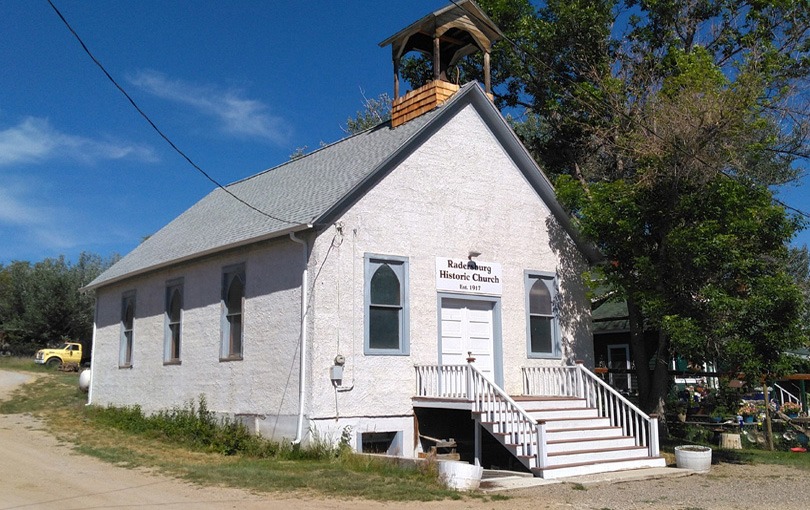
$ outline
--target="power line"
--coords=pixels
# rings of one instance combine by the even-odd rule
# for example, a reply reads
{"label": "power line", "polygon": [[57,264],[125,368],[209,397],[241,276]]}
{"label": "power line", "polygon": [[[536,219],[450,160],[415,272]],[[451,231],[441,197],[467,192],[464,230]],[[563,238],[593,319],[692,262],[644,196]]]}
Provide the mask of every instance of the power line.
{"label": "power line", "polygon": [[49,4],[64,24],[79,43],[84,51],[104,74],[107,78],[125,97],[135,109],[146,121],[158,135],[168,143],[170,147],[184,159],[198,172],[217,187],[244,205],[256,212],[268,218],[290,224],[297,224],[301,222],[287,220],[268,213],[254,206],[238,196],[221,184],[199,166],[168,137],[151,119],[139,106],[134,100],[106,69],[102,64],[89,49],[78,34],[51,0],[47,0]]}
{"label": "power line", "polygon": [[[521,47],[519,43],[505,34],[501,33],[504,39],[517,51],[527,56],[553,74],[572,85],[588,96],[606,106],[615,113],[643,129],[649,135],[654,137],[663,142],[665,140],[653,130],[638,119],[629,115],[625,112],[615,108],[609,103],[600,98],[591,90],[550,66],[534,53]],[[675,149],[685,155],[693,158],[709,169],[713,170],[727,178],[735,179],[725,171],[705,161],[698,155],[692,154],[682,147],[675,146]],[[773,202],[806,218],[810,219],[810,214],[799,209],[791,206],[778,199],[772,194],[771,198]],[[465,9],[467,13],[487,25],[487,21],[482,19],[476,14]],[[448,0],[456,6],[463,9],[457,0]],[[573,99],[584,102],[584,99],[575,95]],[[594,107],[593,103],[586,106]]]}

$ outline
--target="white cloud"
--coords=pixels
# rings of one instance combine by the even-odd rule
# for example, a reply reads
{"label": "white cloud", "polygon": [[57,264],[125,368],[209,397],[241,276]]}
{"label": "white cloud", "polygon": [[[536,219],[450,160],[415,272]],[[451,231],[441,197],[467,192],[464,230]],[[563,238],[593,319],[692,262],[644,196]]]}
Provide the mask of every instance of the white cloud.
{"label": "white cloud", "polygon": [[17,125],[0,131],[0,167],[23,163],[35,163],[57,158],[67,158],[82,162],[91,163],[98,161],[131,158],[146,161],[155,161],[156,157],[151,149],[147,147],[107,140],[98,140],[62,133],[54,129],[46,118],[26,117]]}
{"label": "white cloud", "polygon": [[34,226],[44,224],[47,220],[45,211],[27,204],[26,202],[16,197],[21,193],[16,193],[12,190],[0,188],[0,223],[10,224],[20,226]]}
{"label": "white cloud", "polygon": [[244,93],[239,90],[223,90],[213,85],[203,85],[177,80],[170,79],[163,74],[155,71],[148,70],[140,72],[129,80],[132,84],[149,93],[163,99],[190,106],[199,112],[217,119],[223,132],[236,136],[262,138],[278,144],[283,144],[288,140],[289,125],[280,117],[269,114],[267,105],[260,101],[244,97]]}
{"label": "white cloud", "polygon": [[[16,185],[0,187],[0,229],[8,239],[13,239],[14,252],[21,251],[34,247],[38,250],[44,248],[57,251],[75,245],[75,240],[68,226],[66,211],[60,211],[54,208],[37,203],[36,196],[28,186],[17,183]],[[3,246],[4,250],[9,251],[10,246]]]}

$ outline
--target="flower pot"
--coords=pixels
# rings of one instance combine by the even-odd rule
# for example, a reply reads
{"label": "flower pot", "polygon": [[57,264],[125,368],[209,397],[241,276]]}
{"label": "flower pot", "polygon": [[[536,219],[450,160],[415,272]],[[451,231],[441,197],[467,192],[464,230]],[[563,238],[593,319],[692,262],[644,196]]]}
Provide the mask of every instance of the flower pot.
{"label": "flower pot", "polygon": [[440,478],[444,481],[449,488],[457,490],[475,490],[479,487],[483,471],[482,467],[459,461],[442,460],[438,462],[438,470]]}
{"label": "flower pot", "polygon": [[754,419],[753,418],[755,417],[751,416],[745,416],[744,418],[744,422],[747,423],[753,423]]}
{"label": "flower pot", "polygon": [[788,413],[787,416],[792,419],[798,418],[798,413]]}
{"label": "flower pot", "polygon": [[675,453],[676,465],[678,468],[689,469],[698,472],[709,472],[711,464],[712,449],[708,447],[691,445],[675,446]]}

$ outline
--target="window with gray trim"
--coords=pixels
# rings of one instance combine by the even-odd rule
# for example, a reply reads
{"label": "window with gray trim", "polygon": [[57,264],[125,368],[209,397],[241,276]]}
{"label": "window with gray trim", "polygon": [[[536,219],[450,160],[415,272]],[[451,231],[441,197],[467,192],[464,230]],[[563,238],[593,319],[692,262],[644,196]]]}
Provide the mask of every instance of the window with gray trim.
{"label": "window with gray trim", "polygon": [[245,268],[243,263],[238,265],[226,267],[223,271],[222,286],[222,317],[221,321],[222,329],[220,360],[242,360],[244,335],[243,328],[243,312],[245,296]]}
{"label": "window with gray trim", "polygon": [[135,291],[129,291],[122,294],[121,317],[121,330],[119,350],[119,368],[128,368],[132,367],[132,361],[134,334],[134,323],[136,298]]}
{"label": "window with gray trim", "polygon": [[180,364],[181,345],[183,301],[183,279],[167,281],[165,297],[165,320],[164,349],[164,364]]}
{"label": "window with gray trim", "polygon": [[404,355],[409,354],[408,321],[408,258],[389,256],[376,256],[367,254],[365,258],[365,287],[364,291],[365,307],[365,354]]}
{"label": "window with gray trim", "polygon": [[541,273],[526,273],[525,279],[526,293],[527,325],[527,349],[529,357],[543,358],[560,357],[560,347],[558,327],[555,304],[556,290],[556,279],[553,275]]}

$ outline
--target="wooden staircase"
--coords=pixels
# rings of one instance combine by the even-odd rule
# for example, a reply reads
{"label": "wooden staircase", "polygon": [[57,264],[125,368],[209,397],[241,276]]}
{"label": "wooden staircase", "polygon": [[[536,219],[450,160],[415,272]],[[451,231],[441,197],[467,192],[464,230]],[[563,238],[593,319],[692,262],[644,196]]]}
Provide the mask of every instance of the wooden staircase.
{"label": "wooden staircase", "polygon": [[477,411],[474,416],[484,428],[497,439],[536,476],[548,479],[604,472],[653,467],[664,467],[666,463],[662,456],[650,457],[648,446],[638,445],[635,437],[623,434],[622,427],[611,425],[610,418],[599,416],[597,409],[586,406],[585,398],[567,397],[513,397],[515,403],[537,422],[544,425],[545,447],[545,463],[539,463],[537,457],[542,449],[526,454],[521,446],[510,442],[510,435],[506,424],[479,419],[487,414]]}
{"label": "wooden staircase", "polygon": [[[665,459],[658,453],[658,418],[646,414],[579,363],[575,366],[524,368],[524,396],[511,397],[471,365],[417,365],[417,399],[432,399],[460,404],[467,403],[475,420],[536,476],[544,478],[557,478],[605,472],[666,466]],[[476,449],[480,448],[480,441],[476,438]],[[477,449],[476,458],[481,454]]]}

